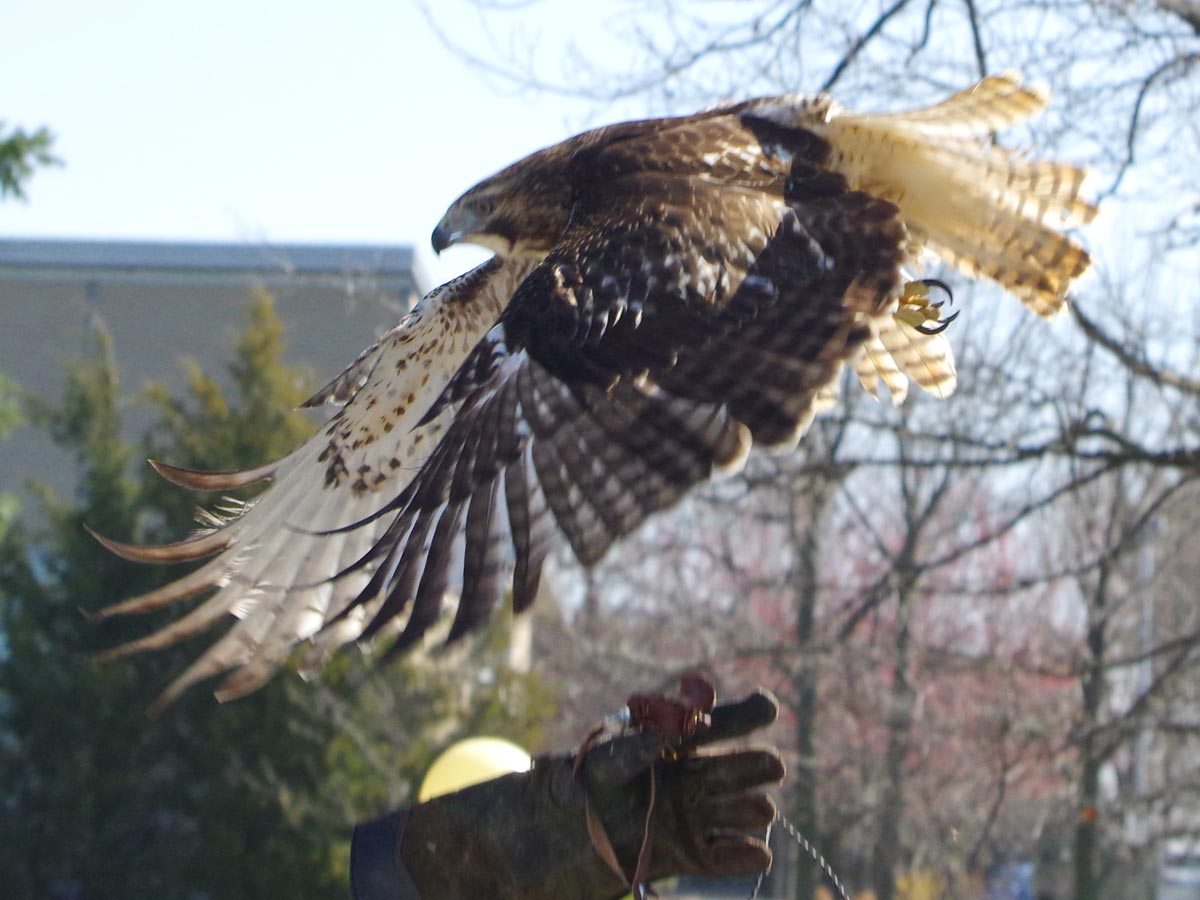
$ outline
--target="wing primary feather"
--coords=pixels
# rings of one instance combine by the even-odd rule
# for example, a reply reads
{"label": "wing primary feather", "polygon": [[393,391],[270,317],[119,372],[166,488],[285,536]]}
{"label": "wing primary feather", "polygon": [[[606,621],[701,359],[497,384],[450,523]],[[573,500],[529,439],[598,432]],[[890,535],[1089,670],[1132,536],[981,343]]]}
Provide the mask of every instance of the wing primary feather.
{"label": "wing primary feather", "polygon": [[451,452],[448,434],[445,455],[447,463],[442,470],[444,474],[433,487],[436,493],[432,496],[424,497],[418,492],[417,501],[426,506],[446,500],[457,503],[469,497],[477,484],[487,480],[480,477],[480,464],[483,459],[480,449],[482,443],[498,425],[493,404],[484,404],[480,409],[479,414],[472,417],[471,426],[459,444],[457,451]]}
{"label": "wing primary feather", "polygon": [[[341,566],[332,573],[314,582],[303,582],[293,585],[294,589],[304,590],[314,588],[324,584],[338,582],[351,575],[362,572],[382,556],[386,556],[412,522],[412,516],[401,513],[390,523],[378,540],[368,540],[366,551],[361,551],[352,561]],[[336,539],[340,536],[352,534],[356,531],[369,531],[371,523],[367,523],[362,529],[358,529],[321,534],[308,535],[326,540]]]}
{"label": "wing primary feather", "polygon": [[354,531],[371,524],[405,506],[411,499],[415,482],[410,482],[406,488],[385,504],[376,510],[347,524],[330,529],[311,530],[294,524],[286,524],[285,527],[297,534],[312,537],[327,537]]}
{"label": "wing primary feather", "polygon": [[[385,599],[363,632],[362,637],[369,640],[387,623],[406,609],[413,595],[420,562],[428,552],[427,538],[438,510],[419,513],[409,534],[402,544],[396,544],[392,552],[400,548],[400,554],[391,575],[381,580],[380,589],[386,592]],[[364,590],[363,597],[368,598],[373,595]],[[378,574],[372,580],[373,585],[378,578]]]}
{"label": "wing primary feather", "polygon": [[204,471],[176,466],[150,458],[148,463],[159,475],[172,484],[194,491],[205,492],[235,490],[272,478],[280,463],[276,461],[258,467],[242,470],[220,470]]}
{"label": "wing primary feather", "polygon": [[496,525],[500,478],[491,479],[486,490],[478,492],[471,500],[467,515],[465,530],[463,585],[456,614],[446,641],[452,643],[471,631],[491,614],[502,594],[501,575],[503,570],[502,533]]}
{"label": "wing primary feather", "polygon": [[214,529],[180,541],[157,545],[137,545],[120,542],[102,535],[85,524],[84,529],[105,548],[119,557],[130,561],[142,563],[177,563],[194,561],[224,550],[232,543],[232,537],[222,530]]}
{"label": "wing primary feather", "polygon": [[547,441],[535,441],[532,445],[532,459],[538,480],[542,486],[544,494],[558,524],[574,551],[581,556],[588,555],[588,537],[585,516],[590,520],[595,518],[594,513],[571,481],[565,466],[554,445]]}
{"label": "wing primary feather", "polygon": [[161,649],[206,630],[228,613],[228,605],[218,592],[184,616],[176,620],[163,628],[139,639],[122,644],[96,654],[93,658],[98,661],[108,661],[151,650]]}
{"label": "wing primary feather", "polygon": [[90,617],[96,620],[103,620],[116,616],[148,612],[176,602],[189,599],[219,584],[221,579],[222,567],[218,558],[186,575],[159,588],[90,613]]}
{"label": "wing primary feather", "polygon": [[[382,556],[382,561],[362,588],[330,621],[335,622],[345,617],[354,609],[365,605],[374,598],[385,593],[400,564],[405,535],[411,537],[411,529],[414,519],[414,514],[401,514],[384,534],[354,561],[337,572],[330,580],[335,581],[363,570],[376,559]],[[403,606],[395,610],[396,614],[403,611]],[[363,634],[364,639],[370,635]]]}
{"label": "wing primary feather", "polygon": [[543,369],[530,367],[530,377],[523,385],[526,389],[521,398],[521,405],[536,438],[532,443],[532,462],[546,499],[569,542],[581,559],[590,558],[595,544],[606,544],[607,540],[602,521],[591,503],[574,482],[567,464],[560,453],[559,442],[567,446],[575,438],[572,431],[562,431],[564,423],[575,422],[580,412],[579,399]]}
{"label": "wing primary feather", "polygon": [[412,612],[403,630],[387,652],[388,656],[401,652],[419,641],[441,613],[448,584],[453,549],[460,530],[464,511],[464,503],[450,503],[442,512],[427,554],[413,603]]}
{"label": "wing primary feather", "polygon": [[537,594],[543,563],[548,553],[552,536],[552,525],[549,509],[543,492],[535,477],[531,479],[532,453],[528,446],[521,457],[507,468],[505,474],[506,500],[515,559],[513,578],[513,611],[519,613],[528,608],[533,602]]}

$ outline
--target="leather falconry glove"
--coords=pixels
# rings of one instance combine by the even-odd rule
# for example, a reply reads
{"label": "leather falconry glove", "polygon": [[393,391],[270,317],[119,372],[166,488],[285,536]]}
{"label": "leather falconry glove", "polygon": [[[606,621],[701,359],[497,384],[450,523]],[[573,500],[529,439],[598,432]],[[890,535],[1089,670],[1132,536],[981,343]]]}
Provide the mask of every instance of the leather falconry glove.
{"label": "leather falconry glove", "polygon": [[[537,758],[530,772],[509,775],[429,801],[402,812],[359,828],[355,836],[355,853],[369,841],[392,840],[393,884],[408,881],[407,891],[374,894],[356,866],[355,891],[358,900],[384,896],[426,900],[613,900],[624,895],[646,847],[645,881],[685,874],[739,875],[761,872],[769,866],[772,855],[761,839],[745,832],[763,829],[774,819],[774,804],[760,788],[780,782],[784,775],[784,763],[773,749],[697,750],[720,741],[742,737],[775,721],[779,705],[771,695],[759,690],[740,701],[713,708],[710,721],[679,742],[650,727],[585,747],[580,760],[564,755]],[[621,878],[599,852],[588,819],[597,821],[622,873]],[[647,834],[647,810],[654,805]],[[390,876],[376,872],[382,882]]]}

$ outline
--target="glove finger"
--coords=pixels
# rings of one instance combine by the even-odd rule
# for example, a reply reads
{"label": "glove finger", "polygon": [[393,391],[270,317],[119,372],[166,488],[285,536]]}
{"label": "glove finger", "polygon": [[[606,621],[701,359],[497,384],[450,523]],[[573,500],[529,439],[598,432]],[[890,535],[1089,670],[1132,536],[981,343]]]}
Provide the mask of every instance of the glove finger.
{"label": "glove finger", "polygon": [[681,775],[686,784],[683,790],[685,795],[700,799],[744,792],[760,786],[777,784],[785,777],[786,770],[783,760],[774,749],[746,749],[716,755],[688,757],[681,762],[682,770]]}
{"label": "glove finger", "polygon": [[714,832],[706,837],[706,852],[703,867],[709,874],[724,875],[741,875],[756,874],[765,870],[770,866],[772,859],[771,851],[761,839],[738,834],[729,834],[721,832]]}
{"label": "glove finger", "polygon": [[588,751],[583,762],[583,772],[589,783],[596,786],[614,786],[624,784],[649,767],[661,754],[665,744],[662,736],[653,731],[648,730],[627,734],[598,744]]}
{"label": "glove finger", "polygon": [[759,791],[716,798],[707,798],[698,804],[695,811],[699,826],[695,829],[698,833],[706,833],[716,830],[747,830],[764,828],[774,820],[776,811],[775,804],[769,796]]}
{"label": "glove finger", "polygon": [[685,744],[688,748],[701,746],[743,736],[773,723],[777,719],[779,704],[775,697],[769,692],[761,688],[741,700],[716,706],[711,713],[711,725]]}

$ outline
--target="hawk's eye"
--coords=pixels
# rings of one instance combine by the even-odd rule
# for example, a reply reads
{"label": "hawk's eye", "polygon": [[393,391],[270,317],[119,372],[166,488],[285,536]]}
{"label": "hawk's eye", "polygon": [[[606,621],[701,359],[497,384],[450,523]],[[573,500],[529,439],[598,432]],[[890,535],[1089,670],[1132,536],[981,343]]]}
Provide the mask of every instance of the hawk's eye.
{"label": "hawk's eye", "polygon": [[476,209],[478,213],[484,216],[490,215],[495,211],[496,205],[494,201],[490,199],[482,199],[476,202]]}

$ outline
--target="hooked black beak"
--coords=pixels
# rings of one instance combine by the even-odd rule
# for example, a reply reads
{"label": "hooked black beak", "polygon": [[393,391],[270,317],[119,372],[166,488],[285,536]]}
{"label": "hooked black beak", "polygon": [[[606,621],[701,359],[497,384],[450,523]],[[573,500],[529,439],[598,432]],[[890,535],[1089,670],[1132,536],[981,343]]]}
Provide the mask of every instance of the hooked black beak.
{"label": "hooked black beak", "polygon": [[434,230],[431,237],[432,246],[436,254],[439,254],[453,243],[455,235],[443,225],[439,224]]}

